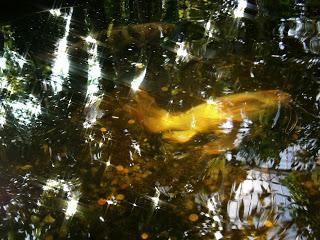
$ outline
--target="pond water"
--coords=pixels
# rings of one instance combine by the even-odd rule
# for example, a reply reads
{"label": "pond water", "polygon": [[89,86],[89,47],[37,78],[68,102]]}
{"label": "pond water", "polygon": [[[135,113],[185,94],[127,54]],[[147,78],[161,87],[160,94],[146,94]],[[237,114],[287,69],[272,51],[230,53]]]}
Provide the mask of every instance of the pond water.
{"label": "pond water", "polygon": [[0,73],[0,239],[263,239],[319,239],[320,175],[320,19],[320,5],[318,1],[270,0],[252,1],[168,0],[144,2],[133,0],[110,1],[104,0],[53,9],[20,17],[1,24]]}

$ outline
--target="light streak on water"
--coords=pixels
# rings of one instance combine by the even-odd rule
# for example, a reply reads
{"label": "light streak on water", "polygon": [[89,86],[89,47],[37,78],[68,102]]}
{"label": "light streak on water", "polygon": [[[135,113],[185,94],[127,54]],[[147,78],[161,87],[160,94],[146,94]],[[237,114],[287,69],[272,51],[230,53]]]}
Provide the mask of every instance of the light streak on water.
{"label": "light streak on water", "polygon": [[190,125],[191,129],[195,129],[197,127],[197,123],[196,118],[194,115],[195,114],[192,114],[191,127]]}
{"label": "light streak on water", "polygon": [[176,54],[176,63],[179,63],[180,61],[185,62],[189,60],[190,56],[190,54],[188,52],[185,42],[177,42],[176,45],[177,45]]}
{"label": "light streak on water", "polygon": [[79,197],[78,195],[80,194],[74,194],[75,196],[70,197],[70,198],[67,203],[67,207],[65,211],[66,220],[67,219],[68,219],[74,215],[77,211],[77,209],[79,201]]}
{"label": "light streak on water", "polygon": [[135,151],[136,152],[137,152],[140,157],[141,155],[141,149],[139,144],[138,141],[134,140],[132,140],[132,142],[131,146]]}
{"label": "light streak on water", "polygon": [[152,202],[154,211],[155,210],[160,209],[160,194],[161,194],[159,189],[156,186],[155,188],[156,192],[154,196],[155,197],[149,197],[148,195],[148,197]]}
{"label": "light streak on water", "polygon": [[62,16],[60,15],[62,14],[60,9],[50,9],[49,12],[50,14],[56,17]]}
{"label": "light streak on water", "polygon": [[103,95],[100,89],[101,71],[101,67],[99,62],[98,47],[97,41],[92,36],[88,36],[85,40],[87,44],[88,58],[88,79],[86,97],[86,104],[85,106],[87,114],[86,115],[86,119],[83,125],[85,129],[86,128],[90,128],[96,122],[97,118],[99,118],[104,114],[99,108],[100,102],[102,101]]}
{"label": "light streak on water", "polygon": [[166,0],[161,0],[161,6],[162,10],[165,10],[166,4]]}
{"label": "light streak on water", "polygon": [[10,56],[13,62],[17,63],[19,65],[20,69],[22,69],[25,63],[26,65],[27,61],[23,56],[22,56],[18,53],[14,51],[11,51],[10,49],[9,54],[10,52]]}
{"label": "light streak on water", "polygon": [[27,62],[27,60],[17,52],[7,48],[4,48],[4,52],[2,57],[0,57],[0,72],[1,74],[3,69],[4,70],[8,68],[9,67],[16,69],[14,70],[19,69],[20,71]]}
{"label": "light streak on water", "polygon": [[65,218],[68,219],[74,215],[77,211],[78,205],[79,205],[80,193],[77,189],[79,187],[77,183],[73,181],[67,181],[60,179],[48,179],[42,188],[43,190],[43,197],[49,192],[54,193],[52,194],[57,194],[61,191],[65,192],[66,196],[66,207],[61,209],[61,210],[65,212]]}
{"label": "light streak on water", "polygon": [[247,4],[248,4],[246,0],[240,0],[238,1],[238,5],[237,7],[234,11],[234,17],[237,18],[241,18],[245,16],[245,10],[247,6]]}
{"label": "light streak on water", "polygon": [[140,86],[144,79],[146,74],[147,67],[144,67],[143,70],[136,75],[131,82],[131,88],[134,92],[135,91],[139,90]]}
{"label": "light streak on water", "polygon": [[62,185],[63,187],[64,181],[62,180],[48,179],[45,184],[44,184],[42,188],[44,192],[45,191],[48,191],[53,190],[55,192],[58,187],[59,189]]}
{"label": "light streak on water", "polygon": [[212,19],[212,15],[204,24],[205,32],[205,36],[208,37],[207,43],[211,42],[210,41],[210,39],[214,38],[215,36],[219,35],[219,30],[217,26],[213,20]]}
{"label": "light streak on water", "polygon": [[56,56],[54,60],[54,63],[52,69],[52,73],[50,78],[51,80],[50,84],[52,87],[55,94],[59,93],[62,89],[63,84],[68,77],[69,77],[69,73],[70,63],[68,57],[68,43],[67,39],[69,35],[70,29],[71,20],[73,11],[73,8],[70,8],[70,13],[63,16],[66,21],[65,30],[64,36],[58,41],[56,50],[55,51],[54,55]]}
{"label": "light streak on water", "polygon": [[2,108],[4,107],[0,105],[0,128],[1,128],[5,125],[6,121],[6,112],[4,108]]}
{"label": "light streak on water", "polygon": [[6,68],[6,58],[4,57],[0,57],[0,70],[2,70]]}
{"label": "light streak on water", "polygon": [[11,87],[8,81],[7,82],[7,77],[5,76],[1,77],[0,78],[0,90],[5,89],[9,91],[10,93],[11,91]]}
{"label": "light streak on water", "polygon": [[88,80],[87,97],[89,98],[99,92],[99,81],[101,77],[101,69],[99,61],[97,40],[90,36],[89,36],[84,40],[86,40],[88,48],[87,49],[89,57],[88,58]]}
{"label": "light streak on water", "polygon": [[316,97],[316,102],[317,100],[320,104],[320,89],[319,92]]}
{"label": "light streak on water", "polygon": [[[249,18],[254,18],[257,12],[258,11],[257,6],[255,3],[251,3],[247,0],[240,0],[236,1],[238,2],[237,6],[233,12],[234,18],[241,18],[245,17],[251,19]],[[248,13],[244,10],[248,9],[253,13]]]}
{"label": "light streak on water", "polygon": [[206,22],[205,26],[205,30],[206,36],[210,37],[209,38],[213,37],[212,29],[212,25],[210,19]]}
{"label": "light streak on water", "polygon": [[240,127],[236,135],[236,137],[233,143],[235,147],[238,147],[240,145],[244,138],[250,134],[250,130],[251,126],[253,123],[250,119],[247,118],[243,115],[242,114],[243,120],[240,125]]}
{"label": "light streak on water", "polygon": [[274,118],[273,117],[273,122],[271,128],[274,128],[278,121],[280,116],[281,106],[280,99],[278,102],[278,106],[276,114]]}
{"label": "light streak on water", "polygon": [[225,122],[220,125],[219,126],[220,129],[222,129],[223,133],[227,134],[232,132],[233,126],[234,128],[233,119],[231,118],[227,118]]}

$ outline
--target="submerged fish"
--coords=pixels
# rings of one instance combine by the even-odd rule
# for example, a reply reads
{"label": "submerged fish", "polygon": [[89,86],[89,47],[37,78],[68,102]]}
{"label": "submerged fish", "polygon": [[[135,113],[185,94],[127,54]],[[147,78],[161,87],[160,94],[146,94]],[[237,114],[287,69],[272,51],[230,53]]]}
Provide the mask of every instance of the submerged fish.
{"label": "submerged fish", "polygon": [[136,104],[125,105],[125,110],[136,117],[143,126],[149,131],[155,133],[162,133],[162,137],[169,141],[180,143],[187,143],[197,135],[201,134],[214,133],[218,138],[202,147],[202,151],[208,154],[217,154],[235,148],[237,145],[236,136],[241,125],[246,128],[264,114],[277,112],[275,120],[277,120],[281,106],[286,105],[290,102],[291,98],[289,94],[278,90],[265,90],[267,91],[247,92],[229,95],[220,97],[213,101],[203,103],[191,108],[184,112],[177,112],[171,113],[157,105],[154,98],[144,91],[139,91],[136,96]]}
{"label": "submerged fish", "polygon": [[144,44],[149,43],[155,42],[171,33],[174,30],[175,26],[174,24],[155,22],[150,23],[138,24],[133,25],[120,26],[109,29],[107,33],[108,37],[108,43],[113,46],[117,47],[117,48],[126,46],[130,44],[136,44],[139,46]]}

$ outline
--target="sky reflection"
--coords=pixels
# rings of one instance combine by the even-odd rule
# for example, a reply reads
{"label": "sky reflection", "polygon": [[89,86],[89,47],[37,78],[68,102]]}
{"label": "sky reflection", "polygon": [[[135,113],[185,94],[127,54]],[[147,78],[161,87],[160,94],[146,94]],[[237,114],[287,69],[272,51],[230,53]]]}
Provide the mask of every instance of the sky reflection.
{"label": "sky reflection", "polygon": [[[287,210],[284,209],[289,207],[293,202],[291,201],[289,189],[281,184],[281,178],[274,174],[266,173],[254,170],[247,171],[247,178],[237,186],[236,184],[233,185],[232,196],[228,203],[228,215],[233,229],[241,229],[246,228],[247,225],[254,224],[257,229],[265,226],[266,221],[276,222],[279,224],[284,223],[291,220]],[[253,222],[250,221],[251,217],[253,217]]]}

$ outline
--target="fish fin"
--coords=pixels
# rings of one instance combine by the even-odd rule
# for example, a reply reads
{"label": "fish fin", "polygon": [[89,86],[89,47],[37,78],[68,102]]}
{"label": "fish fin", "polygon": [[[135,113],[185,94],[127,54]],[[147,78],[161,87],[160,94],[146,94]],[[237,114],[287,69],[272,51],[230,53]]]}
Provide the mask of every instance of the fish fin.
{"label": "fish fin", "polygon": [[236,132],[234,133],[228,134],[208,143],[202,147],[201,151],[205,154],[210,155],[218,155],[232,149],[236,148],[236,144],[234,143],[235,139],[235,136]]}
{"label": "fish fin", "polygon": [[169,131],[162,134],[163,138],[170,141],[181,143],[185,143],[191,140],[197,133],[196,131],[192,130],[186,130],[184,131]]}

